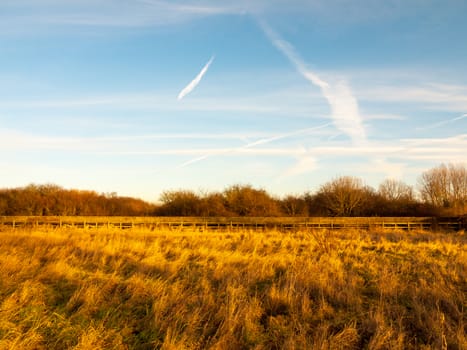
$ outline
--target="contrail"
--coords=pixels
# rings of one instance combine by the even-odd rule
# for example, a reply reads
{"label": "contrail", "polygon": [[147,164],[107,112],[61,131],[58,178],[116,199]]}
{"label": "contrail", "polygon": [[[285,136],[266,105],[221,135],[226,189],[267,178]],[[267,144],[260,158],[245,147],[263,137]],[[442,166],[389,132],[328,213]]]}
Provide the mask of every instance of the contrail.
{"label": "contrail", "polygon": [[240,147],[228,149],[226,151],[225,149],[215,152],[208,154],[203,155],[190,160],[183,163],[176,168],[183,168],[187,166],[198,162],[206,159],[210,157],[234,152],[252,148],[256,146],[265,144],[273,142],[279,140],[306,133],[312,131],[324,128],[332,124],[333,123],[327,123],[322,125],[310,128],[298,130],[293,132],[272,136],[268,138],[265,138],[252,142]]}
{"label": "contrail", "polygon": [[302,76],[313,84],[320,88],[321,91],[331,108],[334,125],[341,131],[351,137],[355,143],[366,143],[366,138],[365,131],[362,123],[362,119],[359,113],[357,100],[353,95],[348,85],[342,81],[334,86],[323,80],[316,74],[310,70],[291,44],[281,38],[277,33],[272,30],[266,22],[259,20],[260,26],[273,45],[294,65],[296,69]]}
{"label": "contrail", "polygon": [[182,89],[177,98],[178,100],[182,100],[183,98],[194,90],[208,70],[215,57],[213,56],[212,56],[205,66],[202,69],[199,73],[186,87]]}
{"label": "contrail", "polygon": [[452,123],[453,122],[467,118],[467,113],[460,116],[447,120],[436,123],[433,124],[425,127],[420,127],[416,129],[418,130],[424,130],[436,128],[440,126],[441,126]]}

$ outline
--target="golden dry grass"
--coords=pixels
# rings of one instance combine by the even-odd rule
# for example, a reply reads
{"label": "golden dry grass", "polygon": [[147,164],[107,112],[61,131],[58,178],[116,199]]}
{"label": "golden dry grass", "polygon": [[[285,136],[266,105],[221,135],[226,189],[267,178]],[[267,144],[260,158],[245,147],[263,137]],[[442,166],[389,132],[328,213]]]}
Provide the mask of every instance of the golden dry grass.
{"label": "golden dry grass", "polygon": [[0,232],[0,349],[310,349],[467,349],[466,324],[467,263],[465,245],[467,237],[461,233],[326,231],[307,231],[293,233],[267,232],[168,232],[63,229],[59,230],[4,230]]}

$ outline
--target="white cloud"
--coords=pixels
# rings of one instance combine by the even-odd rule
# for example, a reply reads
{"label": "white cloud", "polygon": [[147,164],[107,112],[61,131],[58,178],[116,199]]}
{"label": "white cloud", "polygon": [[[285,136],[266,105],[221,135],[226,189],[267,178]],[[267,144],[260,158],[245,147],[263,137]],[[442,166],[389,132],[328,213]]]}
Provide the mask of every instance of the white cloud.
{"label": "white cloud", "polygon": [[[288,138],[302,134],[308,133],[328,127],[331,123],[327,123],[316,127],[314,127],[300,130],[283,134],[273,136],[267,138],[263,138],[240,147],[221,150],[218,150],[207,152],[201,156],[190,160],[181,164],[179,167],[182,168],[195,163],[206,159],[210,157],[230,153],[242,153],[247,150],[254,148],[258,146],[268,144],[275,141]],[[299,152],[302,153],[302,151]]]}
{"label": "white cloud", "polygon": [[110,0],[91,1],[83,0],[52,1],[48,0],[19,0],[8,4],[0,3],[0,27],[2,34],[15,33],[23,33],[40,28],[47,31],[53,26],[84,27],[140,27],[172,25],[196,19],[223,14],[234,14],[241,15],[246,12],[244,5],[219,4],[192,2],[187,1],[183,3],[174,1],[144,0],[132,0],[128,1]]}
{"label": "white cloud", "polygon": [[383,158],[378,158],[371,160],[369,165],[364,166],[367,172],[375,172],[385,174],[386,178],[398,179],[402,179],[404,172],[407,167],[405,163],[392,161],[390,162]]}
{"label": "white cloud", "polygon": [[[242,147],[230,148],[179,148],[155,150],[133,151],[122,151],[96,152],[100,154],[131,155],[164,155],[195,156],[195,158],[185,163],[192,164],[213,156],[226,155],[265,156],[285,156],[299,158],[299,164],[303,158],[302,165],[312,165],[311,159],[326,159],[330,157],[335,158],[349,159],[353,157],[361,157],[365,163],[367,158],[374,164],[378,164],[387,168],[394,165],[394,161],[411,160],[426,160],[467,161],[467,156],[464,151],[467,147],[467,134],[454,137],[434,139],[415,139],[399,140],[396,147],[393,141],[379,141],[367,146],[361,146],[349,147],[345,144],[339,143],[327,146],[293,147],[254,147],[259,144],[265,145],[268,140],[278,140],[277,136],[253,142]],[[391,169],[394,173],[396,168]],[[297,165],[297,169],[301,167]]]}
{"label": "white cloud", "polygon": [[467,114],[463,114],[463,115],[450,119],[441,121],[424,127],[422,127],[416,128],[419,130],[424,130],[437,128],[441,126],[453,123],[461,120],[467,118]]}
{"label": "white cloud", "polygon": [[202,148],[180,148],[149,150],[118,150],[107,148],[108,152],[96,151],[92,152],[103,155],[138,156],[188,156],[195,157],[177,166],[176,170],[216,156],[274,157],[291,157],[297,159],[297,163],[283,172],[279,179],[297,175],[316,170],[319,161],[329,159],[339,159],[346,160],[356,158],[361,159],[362,166],[370,162],[375,171],[391,177],[400,177],[405,165],[409,166],[413,162],[420,161],[432,163],[437,162],[452,162],[467,161],[467,156],[464,151],[467,147],[467,135],[458,135],[454,137],[431,139],[404,139],[396,141],[373,141],[370,145],[349,147],[341,142],[334,142],[327,146],[289,147],[267,147],[269,143],[288,137],[292,137],[298,133],[291,133],[267,137],[247,144],[241,147],[228,148],[224,147]]}
{"label": "white cloud", "polygon": [[231,4],[223,4],[219,2],[215,2],[215,5],[212,5],[212,2],[208,3],[198,3],[190,4],[189,2],[179,3],[173,1],[149,0],[140,0],[139,2],[148,4],[154,7],[154,9],[159,10],[162,8],[166,9],[168,11],[176,13],[182,13],[196,15],[210,15],[229,14],[233,14],[244,13],[245,9],[243,6],[230,3]]}
{"label": "white cloud", "polygon": [[[297,159],[296,164],[287,169],[279,170],[275,167],[270,169],[270,175],[275,176],[279,175],[279,181],[315,171],[322,164],[328,162],[341,162],[346,164],[352,159],[352,168],[370,173],[376,173],[395,178],[400,178],[401,174],[419,167],[421,163],[431,166],[443,162],[467,162],[467,133],[445,138],[413,138],[409,139],[372,141],[370,145],[356,145],[350,148],[345,141],[329,141],[324,145],[320,145],[321,137],[310,139],[308,146],[299,146],[294,138],[297,136],[314,134],[329,129],[330,123],[312,129],[306,129],[278,135],[269,135],[260,133],[227,133],[222,135],[208,134],[164,134],[105,137],[53,137],[22,133],[12,130],[0,129],[0,148],[7,154],[26,154],[39,152],[48,158],[55,157],[67,151],[67,157],[71,156],[104,160],[110,160],[115,157],[128,157],[137,164],[147,157],[167,157],[172,164],[188,156],[189,160],[177,166],[168,167],[164,171],[175,172],[179,169],[213,157],[242,157],[245,161],[249,158],[256,160],[260,157],[267,165],[279,157]],[[240,140],[245,138],[257,140],[238,147],[226,147],[224,140]],[[147,141],[160,138],[179,138],[186,141],[182,143],[174,143],[172,147],[166,142],[156,143]],[[197,147],[190,144],[189,139],[200,139],[213,140],[202,147]],[[147,162],[139,165],[141,172],[148,172],[153,168]],[[289,138],[294,142],[278,142]],[[271,145],[277,141],[277,148]]]}
{"label": "white cloud", "polygon": [[290,106],[288,101],[294,97],[287,94],[288,102],[283,99],[279,99],[278,95],[283,97],[288,93],[283,91],[279,93],[274,92],[270,94],[242,96],[232,96],[198,97],[185,100],[184,103],[176,103],[173,98],[173,95],[150,92],[96,96],[83,96],[83,97],[31,100],[26,99],[16,100],[0,100],[0,109],[19,110],[33,109],[36,114],[38,110],[63,109],[68,112],[73,109],[88,107],[100,108],[101,107],[116,107],[123,109],[163,111],[229,111],[255,113],[281,113],[285,110],[289,113],[293,112],[296,115],[303,115],[310,112],[313,106],[309,106],[299,99],[295,101],[294,106]]}
{"label": "white cloud", "polygon": [[365,121],[374,120],[405,120],[408,118],[407,117],[400,115],[395,114],[391,114],[383,113],[385,114],[375,113],[370,113],[372,114],[368,114],[362,115],[362,119]]}
{"label": "white cloud", "polygon": [[366,101],[389,102],[419,104],[423,104],[423,108],[428,109],[438,109],[448,111],[463,111],[467,110],[467,86],[450,86],[443,84],[429,84],[422,82],[407,82],[403,84],[392,82],[388,78],[387,82],[375,85],[358,88],[358,94],[360,99]]}
{"label": "white cloud", "polygon": [[[241,140],[255,138],[267,139],[277,136],[264,132],[243,132],[221,133],[168,133],[115,136],[75,137],[63,137],[39,135],[32,134],[10,129],[0,128],[0,149],[9,151],[28,150],[55,150],[60,151],[64,150],[93,152],[98,150],[102,153],[113,154],[125,154],[120,151],[115,152],[115,150],[124,149],[128,149],[128,146],[139,147],[147,141],[166,140],[201,140],[210,141]],[[192,154],[199,154],[200,151],[193,150]],[[128,151],[127,154],[131,154],[134,151]],[[156,154],[152,151],[147,154]],[[137,154],[144,154],[138,151]]]}
{"label": "white cloud", "polygon": [[40,26],[44,30],[50,30],[52,25],[68,26],[133,27],[161,26],[178,24],[184,22],[219,15],[243,15],[264,16],[305,15],[317,25],[324,25],[327,30],[341,30],[347,26],[359,23],[390,21],[401,17],[426,15],[428,18],[451,12],[464,13],[467,6],[461,1],[451,0],[432,2],[426,7],[424,0],[377,0],[373,1],[361,0],[346,1],[338,0],[254,0],[238,0],[234,2],[225,0],[121,0],[101,0],[97,1],[85,0],[1,0],[0,5],[0,35],[17,32],[31,32]]}
{"label": "white cloud", "polygon": [[291,177],[299,175],[306,173],[310,173],[318,168],[318,162],[316,157],[308,156],[305,155],[300,158],[296,164],[286,170],[279,178],[279,180],[281,180],[287,177]]}
{"label": "white cloud", "polygon": [[365,143],[366,139],[365,131],[362,122],[362,118],[359,112],[358,103],[346,81],[340,81],[335,84],[331,84],[320,77],[314,72],[307,68],[305,63],[295,50],[291,44],[284,40],[263,21],[260,21],[260,25],[266,35],[271,41],[274,46],[285,55],[303,77],[319,88],[331,108],[331,116],[336,127],[338,129],[350,137],[356,144]]}
{"label": "white cloud", "polygon": [[177,98],[178,100],[182,100],[185,96],[192,92],[198,85],[203,77],[207,72],[214,59],[213,55],[210,59],[197,75],[186,87],[181,90]]}

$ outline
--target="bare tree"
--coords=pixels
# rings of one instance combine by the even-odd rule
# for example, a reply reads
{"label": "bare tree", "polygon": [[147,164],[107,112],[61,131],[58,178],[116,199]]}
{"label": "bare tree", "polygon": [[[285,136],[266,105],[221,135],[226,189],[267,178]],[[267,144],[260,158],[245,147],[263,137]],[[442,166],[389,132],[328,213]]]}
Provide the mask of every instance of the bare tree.
{"label": "bare tree", "polygon": [[159,214],[163,215],[182,216],[197,216],[199,215],[201,200],[199,196],[192,191],[188,190],[176,190],[174,191],[167,191],[163,192],[159,199],[164,203],[159,209]]}
{"label": "bare tree", "polygon": [[226,209],[235,215],[242,216],[277,216],[281,214],[277,200],[269,195],[265,190],[260,189],[256,189],[249,185],[233,185],[226,189],[223,193]]}
{"label": "bare tree", "polygon": [[467,168],[460,164],[450,164],[449,167],[450,182],[452,193],[452,201],[457,210],[459,214],[463,214],[466,212],[467,200]]}
{"label": "bare tree", "polygon": [[438,167],[429,170],[424,172],[419,179],[420,193],[423,200],[433,205],[440,207],[448,207],[450,198],[449,192],[450,192],[448,169],[446,165],[443,164]]}
{"label": "bare tree", "polygon": [[344,176],[331,181],[323,185],[317,193],[318,199],[322,206],[333,216],[353,216],[360,210],[367,195],[371,192],[369,188],[365,186],[362,181],[358,178],[348,176]]}
{"label": "bare tree", "polygon": [[383,198],[389,201],[411,201],[414,199],[414,195],[413,188],[402,181],[391,179],[386,179],[381,183],[379,187],[378,192]]}
{"label": "bare tree", "polygon": [[450,164],[448,165],[442,164],[439,166],[431,169],[423,173],[419,179],[419,188],[421,196],[424,201],[437,207],[451,209],[452,214],[464,214],[467,201],[467,170],[464,164]]}
{"label": "bare tree", "polygon": [[306,216],[308,212],[308,209],[306,201],[302,196],[288,195],[280,201],[281,208],[284,213],[289,216]]}

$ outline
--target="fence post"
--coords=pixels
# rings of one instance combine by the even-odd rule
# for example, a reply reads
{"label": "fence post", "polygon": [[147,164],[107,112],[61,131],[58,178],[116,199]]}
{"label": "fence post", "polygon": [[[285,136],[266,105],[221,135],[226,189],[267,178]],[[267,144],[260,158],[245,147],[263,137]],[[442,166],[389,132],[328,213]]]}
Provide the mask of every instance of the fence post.
{"label": "fence post", "polygon": [[431,226],[432,231],[436,231],[438,228],[438,221],[436,217],[433,217],[432,220],[432,228]]}

